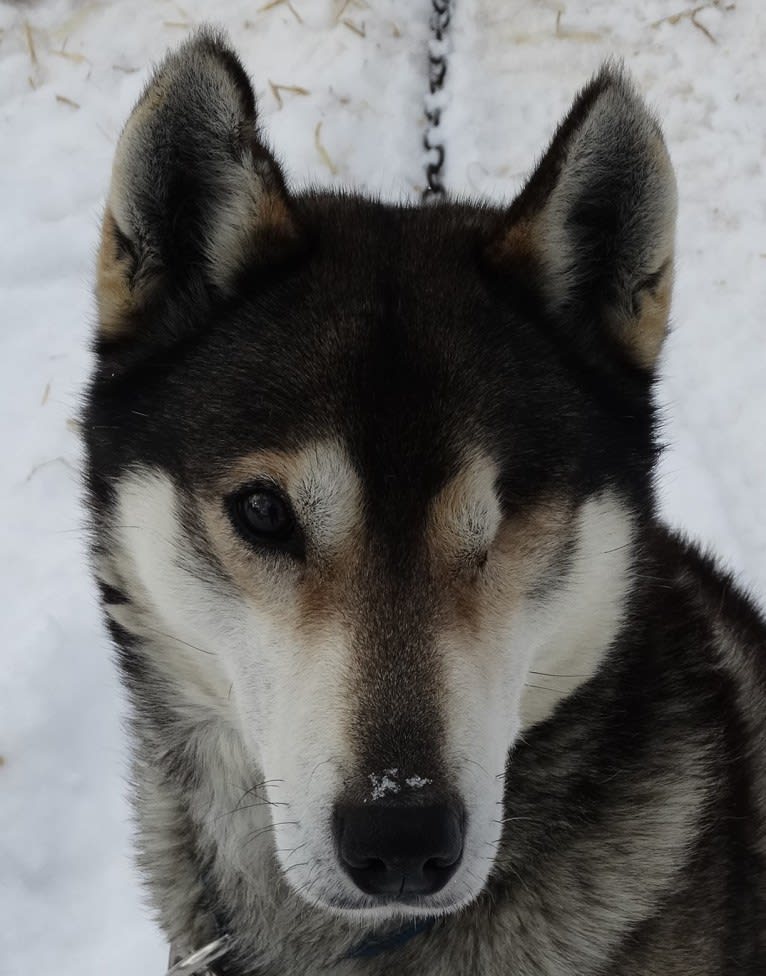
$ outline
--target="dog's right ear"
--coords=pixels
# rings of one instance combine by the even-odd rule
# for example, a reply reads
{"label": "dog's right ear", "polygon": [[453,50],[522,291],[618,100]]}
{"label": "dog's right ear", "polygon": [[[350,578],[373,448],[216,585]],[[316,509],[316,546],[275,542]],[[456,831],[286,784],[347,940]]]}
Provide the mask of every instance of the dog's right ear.
{"label": "dog's right ear", "polygon": [[190,301],[206,292],[229,293],[241,271],[255,262],[275,262],[297,241],[297,231],[281,170],[257,133],[255,97],[246,72],[221,35],[205,28],[168,56],[156,70],[122,132],[116,152],[99,253],[97,290],[100,336],[108,341],[140,333],[149,309],[171,297],[188,296]]}
{"label": "dog's right ear", "polygon": [[621,349],[623,357],[650,374],[655,369],[667,328],[672,285],[676,198],[675,176],[660,128],[621,67],[608,63],[580,93],[527,184],[502,218],[500,229],[489,251],[490,261],[502,274],[513,268],[535,286],[549,312],[563,320],[586,343],[595,348]]}

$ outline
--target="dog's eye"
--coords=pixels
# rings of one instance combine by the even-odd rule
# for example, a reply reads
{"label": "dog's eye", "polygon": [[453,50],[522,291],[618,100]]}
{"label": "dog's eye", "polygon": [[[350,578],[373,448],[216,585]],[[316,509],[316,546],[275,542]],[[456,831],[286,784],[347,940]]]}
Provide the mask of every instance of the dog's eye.
{"label": "dog's eye", "polygon": [[301,555],[303,551],[303,540],[290,504],[278,490],[268,486],[255,486],[241,491],[230,500],[230,510],[237,529],[251,541],[271,548],[285,551],[295,555]]}
{"label": "dog's eye", "polygon": [[266,489],[253,492],[244,496],[241,500],[241,511],[243,519],[249,530],[258,535],[268,536],[270,538],[281,538],[292,529],[293,520],[290,512],[284,500],[274,492]]}

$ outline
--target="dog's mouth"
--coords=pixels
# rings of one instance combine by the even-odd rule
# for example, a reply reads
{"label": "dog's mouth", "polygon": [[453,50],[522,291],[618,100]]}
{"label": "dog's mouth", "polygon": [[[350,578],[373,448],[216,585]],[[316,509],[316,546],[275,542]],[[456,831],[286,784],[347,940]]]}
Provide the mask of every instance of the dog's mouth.
{"label": "dog's mouth", "polygon": [[414,896],[377,896],[372,899],[358,901],[349,895],[332,895],[321,899],[322,906],[335,913],[362,921],[367,920],[377,921],[391,919],[404,921],[420,918],[432,918],[447,914],[461,906],[462,902],[451,899],[444,899],[437,901],[431,898]]}
{"label": "dog's mouth", "polygon": [[322,893],[316,890],[309,899],[319,906],[350,920],[356,920],[362,924],[385,924],[390,921],[406,922],[438,917],[456,911],[479,893],[477,891],[471,898],[459,897],[446,885],[439,893],[426,895],[408,892],[405,885],[400,893],[369,895],[357,889]]}

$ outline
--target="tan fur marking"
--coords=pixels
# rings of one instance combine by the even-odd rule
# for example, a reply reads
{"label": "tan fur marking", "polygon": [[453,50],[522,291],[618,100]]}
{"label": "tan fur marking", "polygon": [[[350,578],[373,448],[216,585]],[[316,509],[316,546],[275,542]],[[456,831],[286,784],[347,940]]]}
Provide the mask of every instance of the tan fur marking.
{"label": "tan fur marking", "polygon": [[364,556],[362,544],[355,540],[349,540],[332,561],[325,564],[320,572],[307,573],[303,578],[303,585],[298,594],[298,626],[302,632],[315,635],[328,628],[331,621],[351,616],[349,604],[352,595],[355,591],[353,584],[358,575]]}
{"label": "tan fur marking", "polygon": [[497,531],[500,519],[499,507],[494,487],[498,469],[491,459],[481,453],[466,462],[457,473],[432,501],[427,531],[429,548],[432,557],[439,566],[449,569],[473,568],[482,561]]}
{"label": "tan fur marking", "polygon": [[493,630],[496,622],[503,624],[512,616],[530,590],[545,577],[563,539],[571,516],[571,505],[557,498],[541,500],[530,509],[502,521],[490,549],[486,563],[472,587],[456,584],[451,595],[453,626],[467,630],[480,639]]}
{"label": "tan fur marking", "polygon": [[135,308],[135,298],[129,286],[128,277],[127,258],[120,259],[117,238],[117,225],[111,211],[106,209],[102,225],[101,241],[98,255],[96,293],[100,331],[108,338],[118,338],[128,331]]}
{"label": "tan fur marking", "polygon": [[565,535],[572,512],[572,503],[556,497],[541,499],[530,508],[504,521],[498,533],[496,547],[499,559],[513,561],[516,565],[517,584],[524,588],[533,585],[547,568],[548,559],[555,554],[556,546]]}
{"label": "tan fur marking", "polygon": [[285,199],[281,194],[270,191],[264,194],[261,205],[263,210],[257,215],[257,227],[258,235],[262,237],[272,234],[286,242],[291,242],[298,237],[295,222]]}
{"label": "tan fur marking", "polygon": [[474,637],[480,639],[491,618],[507,619],[526,593],[545,574],[565,534],[572,506],[556,498],[542,500],[530,508],[510,518],[503,518],[495,488],[498,467],[491,458],[479,453],[466,462],[458,473],[433,500],[427,531],[432,574],[443,594],[443,614],[447,626],[467,627]]}
{"label": "tan fur marking", "polygon": [[[200,499],[200,508],[209,540],[230,577],[254,604],[278,614],[295,630],[315,634],[344,612],[353,579],[363,555],[363,530],[357,486],[350,468],[335,444],[315,445],[296,452],[257,452],[237,460],[219,480],[215,488]],[[247,544],[232,527],[222,499],[244,485],[266,479],[281,487],[290,498],[307,539],[308,552],[305,562],[294,562],[288,558],[279,563]],[[320,506],[327,508],[332,525],[323,527]],[[337,484],[327,484],[330,475],[337,476]]]}
{"label": "tan fur marking", "polygon": [[509,263],[518,263],[523,264],[540,262],[540,254],[539,235],[536,221],[529,218],[523,218],[513,225],[496,241],[491,245],[488,251],[488,257],[491,263],[501,267]]}
{"label": "tan fur marking", "polygon": [[304,451],[289,452],[283,451],[257,451],[239,458],[231,464],[219,480],[217,486],[223,494],[229,493],[246,484],[261,479],[272,480],[289,491],[297,485],[306,472],[306,460]]}
{"label": "tan fur marking", "polygon": [[637,318],[626,323],[620,329],[621,337],[638,363],[647,368],[652,368],[657,361],[665,338],[670,309],[673,280],[672,259],[668,259],[659,281],[653,288],[647,288],[642,291],[640,297],[640,311]]}
{"label": "tan fur marking", "polygon": [[209,232],[211,237],[206,254],[212,280],[225,290],[249,264],[284,258],[296,245],[300,236],[286,200],[280,192],[270,186],[248,162],[237,170],[238,181],[230,186],[227,199],[209,219]]}

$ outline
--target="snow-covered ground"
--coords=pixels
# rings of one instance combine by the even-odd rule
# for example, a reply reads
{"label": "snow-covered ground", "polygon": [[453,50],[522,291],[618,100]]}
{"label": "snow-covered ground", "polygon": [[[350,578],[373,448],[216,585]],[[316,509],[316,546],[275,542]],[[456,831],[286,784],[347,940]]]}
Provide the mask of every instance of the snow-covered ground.
{"label": "snow-covered ground", "polygon": [[[0,472],[0,587],[4,640],[0,665],[0,974],[160,974],[166,950],[144,909],[130,862],[120,698],[86,572],[78,497],[78,443],[72,421],[89,364],[87,341],[94,320],[90,289],[99,218],[115,140],[153,60],[203,18],[225,25],[255,78],[265,125],[294,182],[353,183],[395,199],[415,196],[422,184],[421,133],[429,1],[421,0],[308,0],[205,3],[201,0],[93,2],[0,3],[0,430],[5,461]],[[766,527],[761,502],[766,476],[765,182],[764,178],[766,17],[761,0],[723,0],[691,13],[704,0],[566,0],[456,0],[444,127],[448,148],[447,184],[453,190],[511,197],[575,91],[608,53],[623,57],[663,119],[681,190],[675,330],[667,346],[660,390],[670,447],[661,465],[661,492],[667,518],[713,545],[761,595],[766,593]]]}

